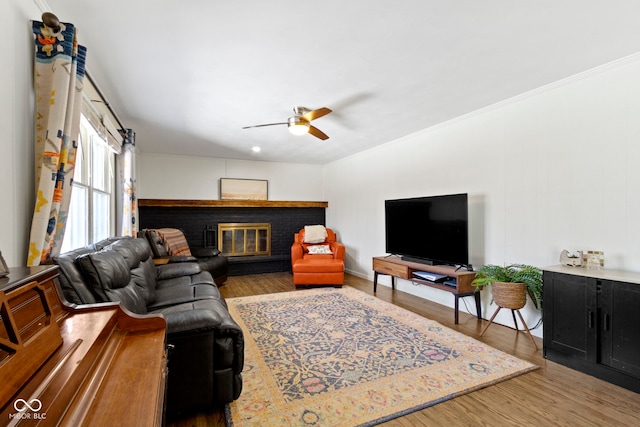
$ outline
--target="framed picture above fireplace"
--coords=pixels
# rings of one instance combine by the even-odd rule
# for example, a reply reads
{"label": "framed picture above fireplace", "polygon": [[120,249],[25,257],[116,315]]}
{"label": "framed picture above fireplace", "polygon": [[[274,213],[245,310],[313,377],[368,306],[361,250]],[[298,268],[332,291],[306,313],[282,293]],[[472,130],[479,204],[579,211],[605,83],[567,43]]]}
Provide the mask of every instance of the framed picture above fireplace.
{"label": "framed picture above fireplace", "polygon": [[266,180],[243,179],[229,178],[220,178],[220,200],[268,200],[268,181]]}

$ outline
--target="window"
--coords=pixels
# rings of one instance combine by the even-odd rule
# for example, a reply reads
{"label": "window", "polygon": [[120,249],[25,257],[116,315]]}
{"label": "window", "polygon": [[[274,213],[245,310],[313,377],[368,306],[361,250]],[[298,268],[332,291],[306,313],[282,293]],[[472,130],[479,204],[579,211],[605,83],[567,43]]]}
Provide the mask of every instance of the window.
{"label": "window", "polygon": [[88,245],[113,235],[115,228],[115,156],[112,150],[108,147],[106,139],[99,134],[83,114],[81,120],[75,170],[68,218],[61,250],[63,253],[70,250]]}

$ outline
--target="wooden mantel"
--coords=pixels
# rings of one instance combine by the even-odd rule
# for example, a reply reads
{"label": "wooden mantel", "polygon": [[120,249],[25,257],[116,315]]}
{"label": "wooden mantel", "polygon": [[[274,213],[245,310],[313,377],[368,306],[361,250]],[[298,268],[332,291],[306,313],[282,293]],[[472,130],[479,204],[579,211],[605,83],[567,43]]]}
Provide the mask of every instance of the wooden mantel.
{"label": "wooden mantel", "polygon": [[295,208],[328,208],[328,202],[324,201],[273,201],[251,200],[190,200],[168,199],[138,199],[138,205],[142,207],[231,207],[235,208],[242,207],[270,208],[274,207]]}

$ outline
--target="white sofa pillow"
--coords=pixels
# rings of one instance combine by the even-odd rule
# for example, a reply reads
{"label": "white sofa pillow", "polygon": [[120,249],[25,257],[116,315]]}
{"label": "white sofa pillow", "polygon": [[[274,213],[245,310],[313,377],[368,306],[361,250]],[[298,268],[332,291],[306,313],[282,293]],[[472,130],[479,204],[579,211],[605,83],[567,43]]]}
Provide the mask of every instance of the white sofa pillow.
{"label": "white sofa pillow", "polygon": [[332,252],[329,245],[311,245],[307,247],[310,254],[332,254]]}
{"label": "white sofa pillow", "polygon": [[328,235],[326,229],[323,225],[313,225],[309,226],[305,226],[304,231],[304,242],[312,244],[321,243],[325,241]]}

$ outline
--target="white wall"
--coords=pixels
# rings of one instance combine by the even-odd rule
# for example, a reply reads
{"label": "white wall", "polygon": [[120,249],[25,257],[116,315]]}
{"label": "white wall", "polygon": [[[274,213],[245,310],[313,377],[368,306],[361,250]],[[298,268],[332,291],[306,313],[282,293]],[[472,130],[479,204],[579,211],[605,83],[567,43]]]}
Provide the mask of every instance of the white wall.
{"label": "white wall", "polygon": [[[606,266],[640,271],[640,230],[636,223],[640,215],[640,172],[637,166],[640,153],[640,63],[636,58],[595,72],[418,133],[322,167],[318,166],[156,155],[142,152],[138,155],[139,198],[217,199],[219,177],[268,179],[270,200],[328,200],[327,221],[347,246],[347,268],[353,273],[372,278],[371,257],[384,254],[384,199],[461,192],[470,193],[471,237],[471,260],[472,264],[522,262],[543,266],[556,263],[562,248],[605,250]],[[32,81],[33,47],[29,19],[38,19],[41,13],[34,3],[22,0],[0,1],[0,12],[4,25],[3,47],[8,58],[0,69],[0,198],[5,206],[0,211],[0,249],[9,265],[24,265],[33,206],[33,104]],[[451,295],[401,281],[398,288],[452,306]],[[533,310],[527,310],[527,323],[535,323],[537,315]],[[484,295],[485,313],[490,299]],[[498,320],[509,324],[509,317]]]}
{"label": "white wall", "polygon": [[0,14],[3,24],[2,48],[5,59],[0,69],[0,148],[0,198],[2,205],[0,212],[0,250],[9,266],[25,265],[32,212],[34,184],[33,171],[33,110],[33,38],[30,25],[30,19],[38,19],[41,13],[34,3],[22,0],[10,0],[0,2]]}
{"label": "white wall", "polygon": [[[640,57],[634,57],[599,69],[430,129],[426,130],[324,166],[325,198],[330,202],[326,220],[339,234],[347,247],[347,270],[372,279],[371,257],[384,255],[384,199],[466,192],[470,198],[470,260],[475,266],[518,262],[542,266],[558,264],[560,250],[604,250],[606,267],[640,271],[640,166]],[[453,307],[453,297],[448,293],[400,281],[400,289]],[[527,324],[535,324],[540,316],[529,302],[524,311]],[[484,318],[494,313],[488,293],[483,292]],[[512,326],[510,313],[500,314],[498,321]],[[475,312],[470,299],[467,306]],[[390,283],[386,276],[381,283]],[[541,327],[534,332],[542,334]]]}
{"label": "white wall", "polygon": [[219,178],[268,179],[268,200],[291,201],[324,201],[322,187],[322,166],[316,165],[250,161],[143,153],[138,153],[137,158],[137,168],[138,198],[213,200],[219,199]]}

